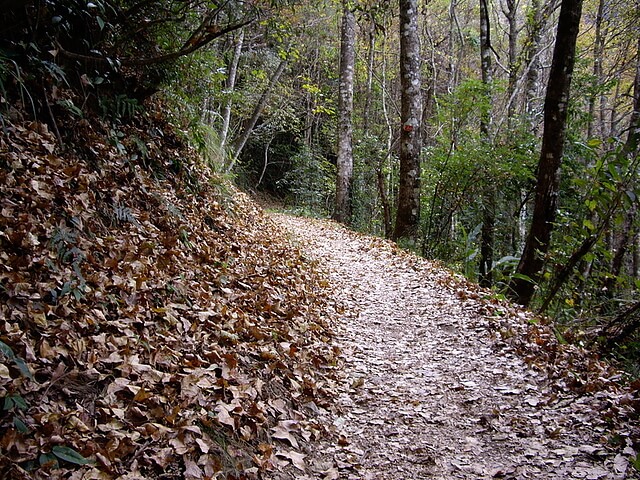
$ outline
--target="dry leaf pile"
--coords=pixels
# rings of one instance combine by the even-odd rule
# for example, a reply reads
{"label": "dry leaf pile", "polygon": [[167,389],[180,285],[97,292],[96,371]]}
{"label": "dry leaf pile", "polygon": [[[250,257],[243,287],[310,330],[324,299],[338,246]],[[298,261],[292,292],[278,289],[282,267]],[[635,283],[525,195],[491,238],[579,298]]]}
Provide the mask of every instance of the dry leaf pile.
{"label": "dry leaf pile", "polygon": [[558,344],[550,327],[531,322],[532,315],[496,298],[438,265],[403,252],[392,243],[351,232],[332,222],[277,216],[279,222],[288,226],[308,251],[330,270],[335,295],[344,301],[350,314],[335,326],[336,340],[343,351],[344,371],[334,422],[340,441],[318,450],[318,463],[329,467],[324,478],[387,480],[420,479],[596,479],[639,478],[640,431],[637,420],[640,409],[639,384],[624,385],[620,372],[576,347]]}
{"label": "dry leaf pile", "polygon": [[41,123],[5,123],[0,138],[0,319],[0,478],[147,479],[159,478],[208,479],[292,478],[305,470],[309,443],[322,437],[327,429],[323,422],[335,361],[327,319],[335,315],[335,306],[326,301],[327,283],[311,261],[289,243],[277,227],[240,194],[224,193],[225,186],[206,174],[206,168],[161,125],[131,127],[110,140],[107,126],[81,121],[73,125],[78,147],[62,153],[53,135]]}
{"label": "dry leaf pile", "polygon": [[130,125],[114,136],[104,124],[74,123],[76,147],[63,152],[43,123],[5,123],[0,139],[0,441],[0,478],[139,479],[421,479],[638,479],[639,384],[624,385],[621,373],[578,348],[559,344],[549,327],[532,321],[531,315],[495,298],[438,265],[403,252],[390,242],[353,233],[334,223],[273,214],[274,222],[245,197],[216,179],[161,121],[152,118],[148,124]]}

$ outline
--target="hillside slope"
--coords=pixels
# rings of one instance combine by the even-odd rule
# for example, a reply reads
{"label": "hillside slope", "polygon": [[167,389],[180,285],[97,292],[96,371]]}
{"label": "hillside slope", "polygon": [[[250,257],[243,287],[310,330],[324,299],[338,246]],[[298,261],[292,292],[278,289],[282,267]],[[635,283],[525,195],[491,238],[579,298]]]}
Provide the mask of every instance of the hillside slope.
{"label": "hillside slope", "polygon": [[325,278],[249,200],[212,176],[205,165],[175,137],[168,125],[151,119],[134,126],[114,128],[100,122],[77,121],[63,126],[73,139],[63,147],[43,123],[6,122],[0,140],[0,395],[4,402],[0,418],[0,478],[185,478],[292,478],[291,470],[303,469],[306,443],[327,433],[322,418],[335,362],[327,321],[337,307],[327,301]]}

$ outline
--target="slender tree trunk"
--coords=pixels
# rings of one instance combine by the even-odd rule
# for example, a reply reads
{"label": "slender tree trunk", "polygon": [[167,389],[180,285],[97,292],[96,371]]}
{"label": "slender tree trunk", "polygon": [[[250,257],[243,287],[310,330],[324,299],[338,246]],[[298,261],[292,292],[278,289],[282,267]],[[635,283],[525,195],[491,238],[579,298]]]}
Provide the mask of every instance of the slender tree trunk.
{"label": "slender tree trunk", "polygon": [[375,60],[375,49],[376,27],[373,15],[373,13],[369,22],[368,41],[367,77],[365,102],[363,109],[363,130],[365,134],[369,132],[370,113],[373,97],[373,83]]}
{"label": "slender tree trunk", "polygon": [[507,97],[509,100],[507,119],[509,130],[511,127],[512,121],[516,111],[516,104],[513,100],[517,88],[518,72],[518,54],[517,50],[518,32],[518,26],[517,22],[518,14],[518,2],[515,0],[506,0],[506,9],[505,13],[508,23],[508,63],[509,67]]}
{"label": "slender tree trunk", "polygon": [[333,218],[338,221],[347,224],[351,222],[352,210],[352,196],[351,187],[353,172],[353,160],[352,143],[353,131],[352,124],[355,52],[355,15],[346,2],[343,6],[343,11],[341,33],[340,69],[339,78],[340,76],[338,106],[338,134],[337,157],[336,202]]}
{"label": "slender tree trunk", "polygon": [[[595,80],[598,84],[602,84],[603,76],[602,65],[604,50],[603,23],[604,4],[606,0],[599,0],[598,9],[595,24],[595,32],[593,58],[593,75]],[[603,95],[594,95],[589,98],[589,122],[587,128],[587,134],[590,139],[597,135],[604,136],[604,100]],[[597,96],[600,100],[600,107],[599,115],[596,115]],[[594,128],[597,124],[598,129]]]}
{"label": "slender tree trunk", "polygon": [[[482,220],[479,277],[479,284],[484,287],[491,287],[493,282],[492,273],[494,250],[494,236],[495,224],[496,192],[493,182],[488,182],[482,197]],[[491,103],[491,95],[490,91],[492,79],[491,70],[491,51],[489,14],[487,0],[480,0],[480,43],[481,65],[481,76],[488,102]],[[491,107],[481,116],[480,129],[484,142],[490,144]]]}
{"label": "slender tree trunk", "polygon": [[542,40],[542,36],[546,20],[544,16],[540,0],[531,0],[531,14],[529,15],[527,48],[525,54],[527,69],[525,84],[524,109],[533,129],[536,122],[536,96],[542,63],[540,59],[540,53]]}
{"label": "slender tree trunk", "polygon": [[402,126],[400,134],[400,165],[398,203],[393,239],[397,240],[403,238],[415,242],[417,238],[420,215],[420,164],[422,108],[420,64],[420,48],[417,19],[418,15],[418,0],[399,0],[400,12],[400,59],[401,91],[401,116]]}
{"label": "slender tree trunk", "polygon": [[269,100],[275,86],[278,82],[287,65],[288,61],[286,59],[281,61],[271,78],[268,86],[261,96],[255,107],[253,112],[242,133],[234,143],[234,154],[232,160],[227,168],[227,172],[231,171],[252,132]]}
{"label": "slender tree trunk", "polygon": [[575,52],[582,8],[582,0],[562,0],[553,57],[545,101],[544,116],[544,127],[541,152],[539,161],[533,217],[522,256],[517,269],[517,275],[512,278],[510,285],[511,294],[515,301],[525,306],[529,304],[535,291],[535,286],[539,281],[549,247],[553,225],[556,217],[560,178],[560,170],[564,147],[567,114],[571,82],[575,60]]}
{"label": "slender tree trunk", "polygon": [[377,185],[383,211],[383,219],[385,238],[390,238],[392,230],[392,223],[390,203],[388,198],[386,185],[383,168],[384,160],[376,169]]}
{"label": "slender tree trunk", "polygon": [[[449,8],[449,29],[448,38],[449,60],[449,80],[448,91],[452,93],[458,84],[459,76],[459,70],[460,56],[459,52],[462,52],[464,45],[464,39],[457,16],[457,8],[458,0],[451,0]],[[459,42],[459,48],[456,47],[456,38]]]}
{"label": "slender tree trunk", "polygon": [[229,68],[226,87],[227,94],[228,96],[225,102],[223,110],[223,121],[220,136],[220,148],[224,149],[227,141],[230,123],[232,104],[233,104],[232,97],[235,88],[238,66],[242,50],[244,35],[244,29],[241,29],[237,36],[233,54]]}
{"label": "slender tree trunk", "polygon": [[625,155],[638,155],[638,149],[640,146],[640,37],[637,44],[637,60],[634,84],[634,108],[630,120],[630,126],[625,147]]}
{"label": "slender tree trunk", "polygon": [[264,157],[263,166],[260,177],[259,178],[254,187],[254,189],[257,189],[260,185],[263,179],[266,172],[266,170],[269,164],[269,149],[271,144],[275,137],[275,134],[269,138],[269,140],[265,146],[264,151]]}
{"label": "slender tree trunk", "polygon": [[[636,201],[626,213],[622,228],[613,233],[613,243],[614,248],[610,274],[606,281],[605,285],[608,295],[612,296],[616,281],[616,277],[621,274],[625,256],[635,236],[633,231],[638,209],[638,205]],[[622,153],[626,156],[635,156],[637,161],[638,149],[640,145],[640,40],[639,38],[637,49],[637,60],[633,93],[634,102],[633,107],[633,111],[630,118],[629,129],[627,139]],[[636,163],[633,160],[630,164],[635,167]]]}
{"label": "slender tree trunk", "polygon": [[385,180],[384,166],[387,159],[391,156],[394,143],[394,130],[387,106],[387,62],[386,55],[387,43],[386,30],[384,30],[382,40],[382,96],[381,101],[383,113],[387,129],[387,137],[386,145],[387,155],[380,160],[377,168],[378,186],[380,198],[383,210],[383,221],[385,229],[385,238],[391,239],[393,235],[392,208],[390,198],[389,187],[392,183],[391,181],[387,182]]}

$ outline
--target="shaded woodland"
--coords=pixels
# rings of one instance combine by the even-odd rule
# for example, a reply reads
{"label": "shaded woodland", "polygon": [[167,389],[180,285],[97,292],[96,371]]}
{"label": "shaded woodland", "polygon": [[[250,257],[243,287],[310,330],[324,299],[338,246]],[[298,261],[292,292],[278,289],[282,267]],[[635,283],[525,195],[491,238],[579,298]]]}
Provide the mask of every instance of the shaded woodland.
{"label": "shaded woodland", "polygon": [[640,239],[637,196],[640,129],[640,6],[637,0],[525,0],[337,2],[166,0],[0,0],[0,169],[2,193],[0,244],[0,387],[3,397],[0,475],[29,479],[33,473],[73,478],[79,468],[105,479],[135,471],[146,478],[251,478],[267,471],[294,476],[305,468],[300,446],[332,434],[323,419],[330,407],[339,355],[326,322],[344,309],[329,299],[326,279],[294,244],[234,187],[300,214],[333,218],[352,229],[387,239],[466,276],[458,295],[483,303],[495,331],[501,314],[520,319],[509,299],[544,315],[500,332],[508,343],[524,342],[532,365],[542,356],[549,365],[562,359],[581,372],[569,384],[583,395],[606,387],[616,391],[611,417],[640,409],[637,397],[617,392],[619,377],[596,361],[559,348],[568,342],[620,361],[633,381],[640,375]]}
{"label": "shaded woodland", "polygon": [[[634,365],[635,337],[640,323],[637,293],[639,264],[637,208],[639,24],[637,1],[483,1],[476,2],[376,3],[223,3],[192,1],[3,2],[4,33],[0,44],[0,83],[4,119],[25,116],[47,122],[63,146],[71,135],[60,118],[107,119],[112,142],[125,152],[144,159],[148,147],[138,138],[129,138],[122,127],[160,98],[185,141],[197,148],[215,171],[233,177],[242,188],[275,196],[289,206],[311,214],[330,215],[358,230],[395,239],[426,257],[441,260],[470,278],[553,318],[559,335],[570,341],[596,342],[608,349],[624,344],[618,351]],[[544,132],[559,133],[544,97],[549,100],[555,48],[573,44],[557,40],[562,8],[574,15],[574,48],[558,52],[558,60],[572,59],[566,90],[557,92],[565,118],[556,144],[560,151],[551,167],[541,164]],[[549,193],[548,205],[536,213],[537,191]],[[399,26],[412,24],[410,35]],[[403,98],[408,86],[418,87]]]}
{"label": "shaded woodland", "polygon": [[[554,319],[559,334],[570,341],[596,342],[610,349],[623,342],[631,365],[638,326],[639,237],[637,215],[639,19],[637,2],[594,0],[584,2],[523,0],[384,3],[351,2],[269,3],[168,1],[3,2],[3,22],[8,25],[0,47],[0,83],[5,117],[16,111],[46,121],[63,144],[68,133],[55,120],[62,115],[110,119],[112,140],[123,147],[132,142],[119,128],[145,109],[148,102],[161,99],[185,140],[199,150],[216,172],[232,176],[244,190],[266,193],[307,214],[332,216],[360,231],[392,238],[428,258],[439,259],[471,279]],[[550,122],[557,116],[547,104],[554,92],[546,88],[553,71],[556,45],[558,61],[571,60],[565,88],[554,93],[562,111],[561,127]],[[574,16],[573,40],[568,43],[559,24],[562,8]],[[554,161],[543,166],[551,141],[541,140],[556,133]],[[410,35],[399,26],[411,25]]]}

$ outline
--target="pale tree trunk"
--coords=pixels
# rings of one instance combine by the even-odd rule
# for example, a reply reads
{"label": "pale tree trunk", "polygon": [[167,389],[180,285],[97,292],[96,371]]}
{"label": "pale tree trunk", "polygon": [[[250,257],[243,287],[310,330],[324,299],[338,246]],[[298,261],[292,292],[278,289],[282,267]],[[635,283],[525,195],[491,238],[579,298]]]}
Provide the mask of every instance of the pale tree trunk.
{"label": "pale tree trunk", "polygon": [[[595,22],[595,34],[593,52],[593,75],[596,82],[600,85],[603,83],[603,73],[602,64],[604,52],[604,44],[603,17],[605,5],[605,0],[599,0],[597,16]],[[602,138],[605,134],[604,127],[605,114],[604,110],[606,101],[604,96],[601,92],[598,96],[592,95],[589,100],[589,121],[587,129],[588,138],[592,138],[598,135]],[[600,108],[598,114],[596,114],[596,106],[599,98]]]}
{"label": "pale tree trunk", "polygon": [[[508,63],[507,110],[507,130],[512,131],[514,127],[514,120],[518,112],[518,105],[516,98],[518,95],[518,81],[520,73],[518,53],[518,43],[519,31],[518,24],[520,0],[506,0],[502,7],[503,14],[507,20],[508,42]],[[513,251],[519,251],[518,244],[524,237],[518,234],[525,224],[520,222],[521,217],[526,217],[525,203],[521,203],[519,196],[515,196],[510,199],[509,203],[514,212],[512,223],[510,230],[510,242]]]}
{"label": "pale tree trunk", "polygon": [[[481,240],[479,274],[479,282],[481,286],[489,288],[492,284],[492,270],[494,250],[495,211],[496,207],[496,191],[494,183],[489,181],[482,196],[482,217]],[[491,103],[491,95],[490,91],[492,79],[491,70],[491,51],[489,14],[487,0],[480,0],[480,42],[481,64],[481,76],[487,98]],[[481,116],[480,130],[484,141],[489,145],[490,139],[491,108]]]}
{"label": "pale tree trunk", "polygon": [[527,71],[525,85],[524,108],[525,112],[531,123],[532,127],[535,123],[535,98],[541,69],[542,65],[539,57],[542,39],[543,23],[543,19],[542,8],[540,4],[540,0],[531,0],[531,11],[529,18],[528,46],[525,55],[525,59],[527,63]]}
{"label": "pale tree trunk", "polygon": [[556,216],[559,190],[561,164],[564,148],[567,114],[571,82],[575,60],[575,52],[582,8],[582,0],[562,0],[554,50],[544,107],[544,128],[538,169],[533,216],[524,250],[515,275],[510,282],[510,295],[519,303],[526,306],[530,303],[544,266],[545,258],[550,246],[551,235]]}
{"label": "pale tree trunk", "polygon": [[388,185],[392,185],[392,181],[386,182],[385,178],[384,166],[388,158],[391,156],[394,143],[394,129],[391,121],[387,104],[387,45],[386,28],[383,32],[382,43],[382,96],[381,101],[383,113],[387,129],[387,137],[386,145],[387,155],[380,159],[376,171],[378,187],[378,191],[383,210],[383,220],[385,232],[385,238],[392,238],[393,234],[392,211],[391,203],[389,197]]}
{"label": "pale tree trunk", "polygon": [[[458,20],[456,9],[457,7],[457,0],[451,0],[449,8],[449,31],[448,35],[449,63],[449,81],[448,90],[451,94],[458,84],[459,72],[458,74],[459,64],[459,55],[458,50],[462,51],[464,44],[464,40]],[[460,43],[459,49],[456,48],[456,38],[458,38]]]}
{"label": "pale tree trunk", "polygon": [[227,168],[227,172],[230,172],[237,161],[245,145],[270,98],[274,88],[278,82],[287,65],[288,61],[286,59],[281,61],[273,75],[271,76],[269,84],[261,96],[253,111],[252,115],[248,121],[242,133],[234,142],[234,152],[232,160]]}
{"label": "pale tree trunk", "polygon": [[365,103],[363,109],[363,131],[365,134],[369,131],[370,114],[373,97],[373,82],[375,62],[375,49],[376,27],[372,12],[369,24],[368,39],[367,77]]}
{"label": "pale tree trunk", "polygon": [[[317,100],[314,94],[307,90],[305,97],[305,110],[304,143],[305,147],[309,150],[311,150],[313,141],[315,135],[316,117],[315,109],[317,106]],[[318,74],[319,46],[320,45],[316,44],[310,57],[307,74],[308,78],[313,82],[317,81]]]}
{"label": "pale tree trunk", "polygon": [[220,148],[223,149],[226,145],[229,130],[232,106],[232,95],[235,89],[239,61],[241,56],[244,37],[244,29],[241,29],[237,36],[227,78],[226,91],[228,96],[224,104],[223,113],[222,117],[223,121],[220,136]]}
{"label": "pale tree trunk", "polygon": [[420,164],[422,109],[420,63],[420,46],[417,20],[418,14],[418,0],[399,0],[400,40],[401,109],[401,116],[402,126],[400,134],[400,164],[398,202],[395,226],[393,236],[394,240],[405,239],[415,243],[417,238],[420,215]]}
{"label": "pale tree trunk", "polygon": [[338,105],[338,126],[337,167],[335,210],[333,217],[336,221],[347,224],[351,222],[352,210],[352,196],[351,187],[353,172],[353,154],[352,145],[353,129],[352,124],[355,54],[355,15],[345,1],[343,9],[341,32],[341,40]]}
{"label": "pale tree trunk", "polygon": [[531,13],[529,14],[527,47],[525,53],[525,62],[527,66],[525,82],[524,110],[530,121],[532,128],[535,128],[537,121],[537,104],[536,100],[540,77],[543,66],[541,58],[543,37],[550,18],[558,3],[558,0],[550,0],[541,5],[541,0],[531,0]]}
{"label": "pale tree trunk", "polygon": [[517,49],[518,33],[518,6],[519,2],[516,0],[506,0],[506,7],[503,12],[508,21],[508,67],[509,65],[507,96],[509,100],[507,116],[507,121],[508,129],[512,128],[512,121],[516,111],[516,104],[514,100],[517,86],[518,74],[518,53]]}

